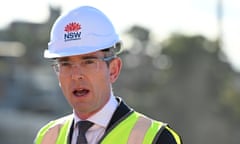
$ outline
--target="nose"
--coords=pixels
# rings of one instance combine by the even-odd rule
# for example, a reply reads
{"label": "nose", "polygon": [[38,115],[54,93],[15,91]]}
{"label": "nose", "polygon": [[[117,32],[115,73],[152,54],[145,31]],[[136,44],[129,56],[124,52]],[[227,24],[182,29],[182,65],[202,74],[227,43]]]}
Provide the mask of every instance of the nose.
{"label": "nose", "polygon": [[83,77],[83,73],[81,67],[78,65],[74,65],[72,68],[71,73],[72,79],[78,80],[79,79],[83,79],[84,75]]}

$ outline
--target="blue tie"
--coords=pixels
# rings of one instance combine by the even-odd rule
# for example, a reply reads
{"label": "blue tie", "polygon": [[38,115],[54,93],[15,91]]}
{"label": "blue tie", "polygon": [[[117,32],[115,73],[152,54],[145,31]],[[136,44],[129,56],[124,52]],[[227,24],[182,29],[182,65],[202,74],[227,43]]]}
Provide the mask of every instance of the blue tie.
{"label": "blue tie", "polygon": [[87,140],[85,134],[88,129],[93,125],[93,123],[89,121],[81,121],[77,123],[79,132],[78,135],[77,140],[77,144],[87,144]]}

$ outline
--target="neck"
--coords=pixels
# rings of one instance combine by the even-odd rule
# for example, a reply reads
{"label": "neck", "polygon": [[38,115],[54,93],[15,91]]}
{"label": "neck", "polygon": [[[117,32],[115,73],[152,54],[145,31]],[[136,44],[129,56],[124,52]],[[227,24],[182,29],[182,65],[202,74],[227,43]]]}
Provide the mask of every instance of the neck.
{"label": "neck", "polygon": [[100,111],[109,101],[111,96],[109,97],[108,97],[106,101],[102,106],[97,109],[93,111],[85,112],[75,111],[74,109],[76,116],[77,114],[77,118],[78,116],[81,120],[85,120],[89,118]]}

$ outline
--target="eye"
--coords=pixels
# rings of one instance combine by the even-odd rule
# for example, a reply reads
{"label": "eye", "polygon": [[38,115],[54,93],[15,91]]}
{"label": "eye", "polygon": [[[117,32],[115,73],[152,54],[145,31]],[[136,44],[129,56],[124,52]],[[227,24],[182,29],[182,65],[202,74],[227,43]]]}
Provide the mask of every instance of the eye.
{"label": "eye", "polygon": [[73,65],[71,63],[67,62],[62,62],[58,64],[62,67],[67,67]]}
{"label": "eye", "polygon": [[83,64],[88,65],[88,64],[92,64],[96,63],[96,59],[87,59],[83,61]]}

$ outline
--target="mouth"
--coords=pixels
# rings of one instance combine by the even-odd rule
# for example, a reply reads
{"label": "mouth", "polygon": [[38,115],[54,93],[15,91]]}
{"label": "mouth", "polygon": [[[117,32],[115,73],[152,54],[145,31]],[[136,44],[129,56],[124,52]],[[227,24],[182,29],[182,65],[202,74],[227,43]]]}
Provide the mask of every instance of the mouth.
{"label": "mouth", "polygon": [[78,97],[82,97],[87,95],[90,91],[87,89],[76,89],[72,92],[74,96]]}

